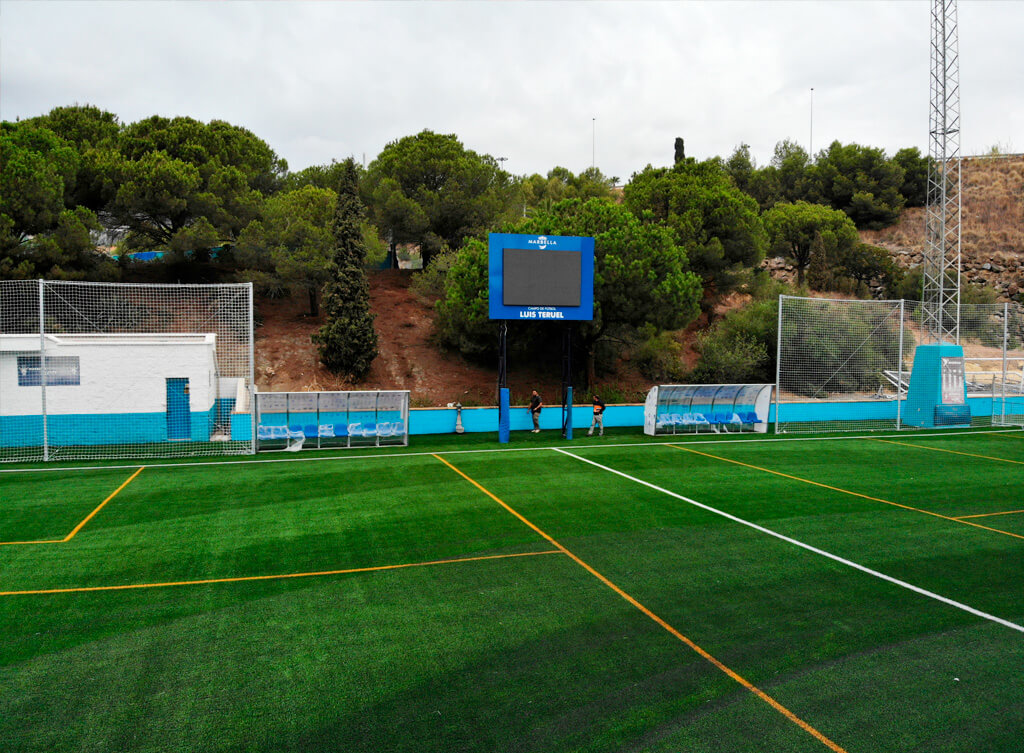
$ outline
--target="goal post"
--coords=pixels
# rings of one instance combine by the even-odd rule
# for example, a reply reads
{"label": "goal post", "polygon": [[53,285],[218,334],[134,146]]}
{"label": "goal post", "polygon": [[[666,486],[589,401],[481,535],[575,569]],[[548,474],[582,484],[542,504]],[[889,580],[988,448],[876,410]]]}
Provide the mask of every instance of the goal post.
{"label": "goal post", "polygon": [[202,285],[125,284],[38,280],[34,281],[0,281],[0,462],[94,459],[164,458],[252,453],[255,448],[251,415],[235,415],[248,408],[253,388],[252,284]]}
{"label": "goal post", "polygon": [[920,301],[843,300],[779,296],[776,432],[811,432],[893,430],[918,427],[1014,425],[1024,391],[1024,308],[1017,304],[961,304],[943,317],[959,319],[958,343],[927,344],[927,313]]}

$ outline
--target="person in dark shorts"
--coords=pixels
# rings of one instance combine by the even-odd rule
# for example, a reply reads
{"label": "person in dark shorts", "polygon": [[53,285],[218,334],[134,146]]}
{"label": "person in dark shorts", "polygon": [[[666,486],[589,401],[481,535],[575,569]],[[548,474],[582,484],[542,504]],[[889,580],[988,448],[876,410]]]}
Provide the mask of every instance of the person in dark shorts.
{"label": "person in dark shorts", "polygon": [[593,419],[587,436],[592,436],[596,425],[599,431],[599,436],[603,436],[603,416],[606,406],[605,402],[597,395],[594,395],[592,399],[593,405]]}
{"label": "person in dark shorts", "polygon": [[531,433],[537,433],[540,431],[539,426],[539,418],[543,405],[542,400],[537,391],[533,389],[530,401],[530,410],[534,427]]}

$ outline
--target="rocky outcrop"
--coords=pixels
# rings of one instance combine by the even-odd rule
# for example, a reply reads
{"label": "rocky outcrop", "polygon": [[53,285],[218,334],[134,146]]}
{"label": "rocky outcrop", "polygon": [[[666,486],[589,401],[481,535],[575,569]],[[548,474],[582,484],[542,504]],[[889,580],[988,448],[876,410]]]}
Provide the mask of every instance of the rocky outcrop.
{"label": "rocky outcrop", "polygon": [[[964,158],[961,165],[962,190],[961,269],[962,282],[989,286],[996,290],[1000,300],[1024,301],[1024,154]],[[898,223],[882,230],[860,232],[862,241],[887,249],[900,267],[908,269],[921,265],[925,248],[925,213],[923,208],[912,208],[904,211]],[[776,278],[791,281],[796,279],[795,268],[781,257],[766,259],[762,265]]]}

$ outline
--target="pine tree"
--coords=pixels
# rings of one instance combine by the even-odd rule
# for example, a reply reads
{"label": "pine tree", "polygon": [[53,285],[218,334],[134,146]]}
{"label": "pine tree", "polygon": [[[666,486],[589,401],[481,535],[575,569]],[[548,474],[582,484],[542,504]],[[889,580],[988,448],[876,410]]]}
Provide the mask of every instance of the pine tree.
{"label": "pine tree", "polygon": [[319,345],[320,360],[330,371],[358,380],[365,376],[377,354],[377,335],[373,326],[374,316],[369,309],[369,286],[363,267],[365,253],[360,224],[363,213],[363,207],[358,197],[358,177],[354,161],[350,159],[345,161],[338,189],[338,197],[332,228],[335,241],[335,248],[330,267],[331,278],[324,288],[322,300],[327,322],[311,339]]}

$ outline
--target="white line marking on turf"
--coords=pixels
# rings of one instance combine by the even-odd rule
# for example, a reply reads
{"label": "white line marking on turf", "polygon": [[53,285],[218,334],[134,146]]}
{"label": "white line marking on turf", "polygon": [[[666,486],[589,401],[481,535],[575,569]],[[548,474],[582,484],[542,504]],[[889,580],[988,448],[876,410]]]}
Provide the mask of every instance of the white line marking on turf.
{"label": "white line marking on turf", "polygon": [[[486,448],[467,450],[435,450],[415,452],[386,452],[384,448],[369,448],[357,450],[340,450],[344,455],[320,457],[300,457],[248,459],[254,456],[236,456],[236,460],[175,462],[160,462],[160,458],[150,459],[153,464],[147,466],[147,471],[165,468],[287,463],[301,463],[385,459],[400,457],[432,457],[436,451],[447,455],[549,451],[562,449],[556,446],[532,446],[530,447]],[[1020,432],[1020,429],[995,429],[991,430],[975,430],[959,434],[952,431],[937,433],[913,433],[802,437],[775,436],[756,439],[744,438],[681,440],[679,435],[665,436],[664,440],[653,440],[645,442],[621,443],[610,442],[585,446],[586,450],[651,447],[660,447],[668,444],[687,445],[691,444],[700,445],[779,442],[783,443],[880,439],[916,439],[971,436]],[[98,470],[132,470],[138,467],[137,463],[133,465],[108,465],[29,468],[0,468],[0,474],[33,473]],[[311,450],[310,452],[333,451],[329,450]]]}
{"label": "white line marking on turf", "polygon": [[555,447],[555,451],[619,476],[702,509],[814,553],[901,587],[1024,634],[1024,626],[995,616],[872,569],[748,521],[612,468]]}

